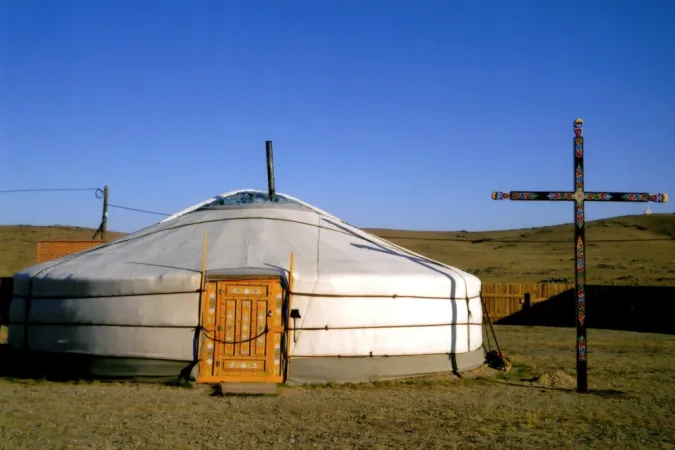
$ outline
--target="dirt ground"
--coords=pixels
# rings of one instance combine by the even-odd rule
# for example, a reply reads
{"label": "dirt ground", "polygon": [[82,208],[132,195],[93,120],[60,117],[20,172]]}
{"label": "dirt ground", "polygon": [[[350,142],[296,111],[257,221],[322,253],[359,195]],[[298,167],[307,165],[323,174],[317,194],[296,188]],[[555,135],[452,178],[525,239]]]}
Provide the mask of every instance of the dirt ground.
{"label": "dirt ground", "polygon": [[506,373],[484,368],[461,379],[448,375],[415,380],[361,385],[300,388],[283,387],[276,396],[252,397],[216,395],[209,386],[170,386],[132,383],[70,382],[0,379],[0,448],[288,448],[641,448],[648,449],[675,448],[675,336],[599,330],[589,330],[589,394],[574,393],[574,329],[563,329],[497,326],[499,344],[513,359],[512,371]]}

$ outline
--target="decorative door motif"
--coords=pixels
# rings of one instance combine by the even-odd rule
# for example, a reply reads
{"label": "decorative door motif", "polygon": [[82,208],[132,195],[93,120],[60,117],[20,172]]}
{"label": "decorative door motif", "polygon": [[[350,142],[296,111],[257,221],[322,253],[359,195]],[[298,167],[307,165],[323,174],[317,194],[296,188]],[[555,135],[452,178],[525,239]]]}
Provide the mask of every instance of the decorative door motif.
{"label": "decorative door motif", "polygon": [[282,318],[283,290],[279,279],[254,279],[250,279],[215,281],[207,283],[205,299],[202,303],[203,321],[203,332],[199,381],[212,382],[241,382],[250,381],[279,383],[283,381],[281,343],[284,330]]}

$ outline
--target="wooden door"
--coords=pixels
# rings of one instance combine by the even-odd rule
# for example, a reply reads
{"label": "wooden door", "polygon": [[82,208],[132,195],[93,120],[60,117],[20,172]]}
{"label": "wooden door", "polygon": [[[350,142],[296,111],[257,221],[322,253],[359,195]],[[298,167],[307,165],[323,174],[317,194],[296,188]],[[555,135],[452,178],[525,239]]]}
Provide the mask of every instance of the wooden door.
{"label": "wooden door", "polygon": [[203,316],[203,334],[199,382],[263,382],[278,383],[283,381],[281,343],[284,330],[282,313],[284,292],[280,279],[260,278],[250,278],[208,282],[202,308]]}

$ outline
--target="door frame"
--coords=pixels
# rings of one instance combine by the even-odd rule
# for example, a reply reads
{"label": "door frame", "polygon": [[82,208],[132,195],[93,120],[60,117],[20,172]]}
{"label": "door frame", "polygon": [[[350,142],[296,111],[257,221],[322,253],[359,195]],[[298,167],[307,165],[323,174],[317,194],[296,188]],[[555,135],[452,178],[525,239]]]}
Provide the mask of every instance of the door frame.
{"label": "door frame", "polygon": [[[199,306],[199,319],[198,332],[195,337],[196,341],[197,360],[198,364],[196,379],[197,383],[213,384],[218,383],[268,383],[272,384],[285,383],[288,378],[290,334],[289,320],[292,295],[288,280],[280,274],[236,274],[232,273],[222,274],[215,273],[211,275],[207,274],[204,281],[204,288],[200,291]],[[216,330],[217,316],[214,320],[212,329],[205,322],[206,317],[217,315],[218,302],[217,295],[215,301],[209,301],[209,286],[220,281],[236,281],[259,281],[263,283],[278,282],[281,288],[282,299],[281,316],[280,363],[280,375],[266,376],[245,376],[213,375],[212,367],[207,361],[210,355],[212,360],[211,364],[215,364],[216,348],[215,341],[209,336],[215,336]],[[215,311],[213,313],[209,312],[210,307]],[[211,368],[205,370],[205,365]],[[208,349],[211,342],[212,347]]]}

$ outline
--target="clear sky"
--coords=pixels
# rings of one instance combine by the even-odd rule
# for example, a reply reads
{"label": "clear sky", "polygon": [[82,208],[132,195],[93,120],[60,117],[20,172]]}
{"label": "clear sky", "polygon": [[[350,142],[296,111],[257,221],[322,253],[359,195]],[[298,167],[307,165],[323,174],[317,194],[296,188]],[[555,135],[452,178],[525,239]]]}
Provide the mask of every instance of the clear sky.
{"label": "clear sky", "polygon": [[[277,190],[302,199],[357,226],[441,230],[479,230],[539,226],[573,221],[572,203],[491,201],[492,190],[572,190],[572,121],[580,115],[585,121],[587,190],[669,192],[673,201],[664,205],[649,204],[654,213],[675,211],[675,1],[573,1],[336,0],[256,1],[7,0],[0,2],[0,189],[110,187],[110,203],[171,213],[222,192],[242,188],[266,188],[265,139],[274,142]],[[0,194],[0,224],[64,224],[97,227],[101,204],[91,192]],[[131,232],[162,217],[111,208],[109,229]],[[589,204],[587,219],[643,212],[647,204]]]}

